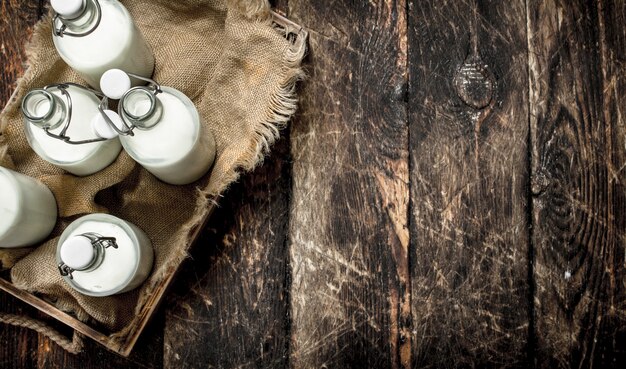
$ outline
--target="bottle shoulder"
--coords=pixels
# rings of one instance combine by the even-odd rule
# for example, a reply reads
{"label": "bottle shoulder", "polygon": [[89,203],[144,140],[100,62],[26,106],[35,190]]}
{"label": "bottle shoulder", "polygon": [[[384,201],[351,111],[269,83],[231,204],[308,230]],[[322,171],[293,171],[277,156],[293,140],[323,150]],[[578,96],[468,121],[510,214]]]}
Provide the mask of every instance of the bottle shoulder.
{"label": "bottle shoulder", "polygon": [[120,139],[130,155],[139,162],[170,163],[180,160],[194,150],[201,135],[201,125],[198,112],[191,100],[181,92],[171,87],[161,86],[163,92],[156,95],[157,100],[161,105],[161,115],[157,123],[152,127],[143,129],[135,128],[133,136],[121,136]]}
{"label": "bottle shoulder", "polygon": [[[71,57],[80,57],[75,53],[78,51],[82,54],[105,53],[110,52],[115,49],[122,49],[132,42],[134,38],[134,34],[138,31],[129,12],[119,1],[99,0],[101,15],[100,21],[96,28],[89,34],[83,37],[67,36],[56,36],[54,33],[54,26],[52,31],[54,43],[62,57],[66,58]],[[61,21],[57,21],[57,26],[60,22]]]}

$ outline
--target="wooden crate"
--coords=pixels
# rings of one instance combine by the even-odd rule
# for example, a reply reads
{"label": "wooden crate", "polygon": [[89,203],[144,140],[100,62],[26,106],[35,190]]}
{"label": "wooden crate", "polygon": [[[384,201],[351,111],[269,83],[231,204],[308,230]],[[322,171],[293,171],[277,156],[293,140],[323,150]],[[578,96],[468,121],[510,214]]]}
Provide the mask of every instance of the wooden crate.
{"label": "wooden crate", "polygon": [[[175,277],[180,266],[180,264],[167,272],[157,284],[153,292],[141,308],[138,319],[123,341],[113,340],[110,336],[66,313],[60,310],[48,302],[16,287],[8,280],[0,278],[0,289],[30,305],[54,319],[66,325],[75,331],[103,345],[108,349],[125,357],[129,356],[139,337],[154,314]],[[293,41],[301,37],[306,40],[307,34],[305,29],[289,20],[279,13],[271,12],[275,25],[287,31],[286,36]],[[186,245],[188,249],[198,237],[217,205],[216,198],[211,199],[201,222],[192,232],[191,242]]]}

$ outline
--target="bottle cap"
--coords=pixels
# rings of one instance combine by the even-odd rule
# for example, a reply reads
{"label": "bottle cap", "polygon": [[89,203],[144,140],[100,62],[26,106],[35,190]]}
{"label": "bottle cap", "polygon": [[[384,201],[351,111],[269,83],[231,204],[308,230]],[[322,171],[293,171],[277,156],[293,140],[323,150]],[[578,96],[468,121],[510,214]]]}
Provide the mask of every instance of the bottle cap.
{"label": "bottle cap", "polygon": [[[105,119],[99,111],[93,118],[91,122],[92,129],[97,136],[102,138],[109,139],[113,139],[119,135],[117,131],[115,131]],[[107,109],[103,111],[107,116],[115,125],[119,130],[123,130],[124,126],[122,120],[119,115],[115,112]]]}
{"label": "bottle cap", "polygon": [[95,257],[95,250],[89,238],[82,236],[76,236],[69,238],[61,245],[60,252],[60,257],[63,263],[64,263],[69,267],[75,270],[82,270],[88,267],[93,261]]}
{"label": "bottle cap", "polygon": [[84,8],[84,0],[51,0],[51,5],[54,11],[62,17],[68,19],[73,19],[78,17],[82,12]]}
{"label": "bottle cap", "polygon": [[127,91],[131,88],[131,81],[129,76],[123,71],[119,69],[110,69],[104,73],[101,77],[100,82],[100,87],[102,92],[110,99],[119,100],[123,95]]}
{"label": "bottle cap", "polygon": [[[120,135],[118,134],[104,118],[100,112],[97,112],[91,120],[91,127],[96,136],[108,139],[109,140],[114,138]],[[118,114],[112,110],[105,109],[104,112],[111,121],[120,131],[124,131],[124,123]]]}

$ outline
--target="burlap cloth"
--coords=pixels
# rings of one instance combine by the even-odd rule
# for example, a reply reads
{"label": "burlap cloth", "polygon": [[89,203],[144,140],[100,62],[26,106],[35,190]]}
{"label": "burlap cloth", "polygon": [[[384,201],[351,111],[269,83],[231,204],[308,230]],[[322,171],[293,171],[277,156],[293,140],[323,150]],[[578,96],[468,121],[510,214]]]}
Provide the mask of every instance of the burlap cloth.
{"label": "burlap cloth", "polygon": [[[171,186],[157,180],[123,152],[111,166],[96,174],[81,178],[70,175],[40,159],[29,146],[24,134],[19,106],[23,95],[31,89],[58,82],[69,81],[84,83],[59,57],[52,43],[50,14],[36,25],[27,53],[29,66],[10,102],[0,116],[0,164],[41,180],[51,188],[59,205],[59,221],[50,238],[39,247],[28,249],[0,249],[2,268],[11,268],[11,280],[14,285],[51,301],[59,308],[110,331],[113,337],[124,337],[143,305],[144,300],[163,277],[186,257],[192,229],[200,224],[207,212],[209,203],[237,179],[240,172],[252,169],[262,161],[270,146],[279,136],[279,128],[286,124],[296,107],[294,87],[301,74],[300,65],[305,49],[303,39],[293,43],[284,38],[285,33],[272,25],[267,1],[189,0],[122,0],[154,51],[156,63],[154,79],[163,85],[176,88],[191,98],[197,107],[203,122],[214,135],[217,148],[216,161],[209,176],[189,186]],[[55,251],[58,238],[65,227],[80,216],[94,212],[107,212],[136,224],[150,236],[155,250],[155,262],[153,273],[141,288],[118,296],[94,298],[78,294],[63,281],[56,266]]]}

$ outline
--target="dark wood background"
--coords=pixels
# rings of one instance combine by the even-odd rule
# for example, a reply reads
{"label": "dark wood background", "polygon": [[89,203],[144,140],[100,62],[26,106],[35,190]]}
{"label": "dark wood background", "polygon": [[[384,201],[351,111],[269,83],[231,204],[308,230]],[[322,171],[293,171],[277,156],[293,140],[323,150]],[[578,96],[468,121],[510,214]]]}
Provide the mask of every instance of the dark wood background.
{"label": "dark wood background", "polygon": [[[626,2],[619,0],[357,1],[278,0],[273,5],[310,31],[310,48],[305,65],[310,78],[300,86],[301,109],[263,167],[245,177],[229,191],[203,233],[171,293],[127,360],[88,341],[85,353],[72,357],[41,335],[5,325],[0,330],[0,368],[306,368],[538,367],[542,368],[623,367],[626,361],[626,120]],[[43,1],[1,0],[0,35],[0,103],[5,104],[24,68],[24,46],[31,28],[44,11]],[[0,305],[4,311],[28,311],[25,305],[1,293]]]}

